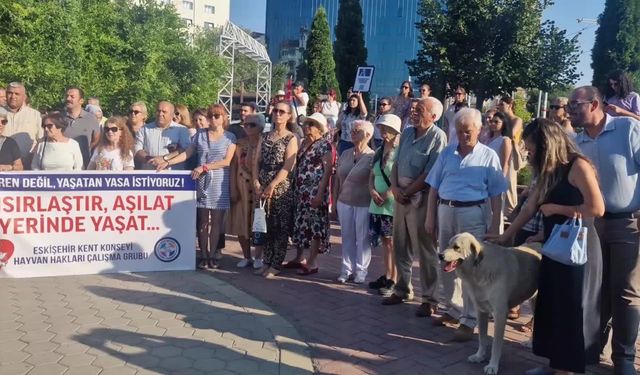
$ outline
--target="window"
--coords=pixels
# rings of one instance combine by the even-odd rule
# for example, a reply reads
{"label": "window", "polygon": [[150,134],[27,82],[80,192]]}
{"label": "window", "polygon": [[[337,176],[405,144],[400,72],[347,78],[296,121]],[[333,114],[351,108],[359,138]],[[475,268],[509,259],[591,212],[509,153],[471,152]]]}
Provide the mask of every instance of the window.
{"label": "window", "polygon": [[204,12],[207,14],[215,14],[215,6],[209,5],[205,5],[204,8]]}
{"label": "window", "polygon": [[193,21],[191,19],[183,18],[184,25],[188,27],[192,25]]}
{"label": "window", "polygon": [[188,10],[193,10],[193,2],[191,1],[183,1],[182,3],[183,9]]}
{"label": "window", "polygon": [[207,30],[212,30],[214,28],[214,24],[209,22],[204,22],[204,28]]}

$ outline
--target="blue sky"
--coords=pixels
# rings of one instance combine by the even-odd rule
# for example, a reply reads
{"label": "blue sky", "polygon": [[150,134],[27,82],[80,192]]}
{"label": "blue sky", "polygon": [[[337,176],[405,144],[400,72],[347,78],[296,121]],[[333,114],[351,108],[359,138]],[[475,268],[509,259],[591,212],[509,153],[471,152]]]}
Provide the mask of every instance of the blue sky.
{"label": "blue sky", "polygon": [[[597,25],[590,23],[578,23],[577,19],[594,20],[603,11],[605,0],[555,0],[556,4],[545,11],[545,19],[554,20],[559,27],[567,30],[567,34],[571,36],[580,31],[583,31],[579,39],[582,53],[578,69],[584,75],[578,80],[577,85],[590,84],[592,78],[591,61],[591,50],[593,46]],[[235,24],[253,31],[264,32],[265,26],[266,0],[231,0],[231,21]]]}

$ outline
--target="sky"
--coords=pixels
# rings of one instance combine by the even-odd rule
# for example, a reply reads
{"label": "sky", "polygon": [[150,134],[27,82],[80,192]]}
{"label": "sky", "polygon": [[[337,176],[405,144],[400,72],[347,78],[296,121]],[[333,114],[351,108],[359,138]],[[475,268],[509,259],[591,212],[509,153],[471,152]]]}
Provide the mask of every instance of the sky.
{"label": "sky", "polygon": [[[582,77],[578,80],[577,85],[590,84],[592,76],[591,61],[591,50],[594,43],[597,26],[595,21],[604,8],[604,0],[555,0],[555,4],[544,12],[544,17],[555,22],[558,27],[567,30],[567,36],[573,36],[580,31],[579,44],[582,52],[578,66],[578,71],[582,73]],[[265,31],[266,0],[231,0],[230,18],[233,23],[244,28],[259,32]],[[577,19],[585,19],[580,24]]]}

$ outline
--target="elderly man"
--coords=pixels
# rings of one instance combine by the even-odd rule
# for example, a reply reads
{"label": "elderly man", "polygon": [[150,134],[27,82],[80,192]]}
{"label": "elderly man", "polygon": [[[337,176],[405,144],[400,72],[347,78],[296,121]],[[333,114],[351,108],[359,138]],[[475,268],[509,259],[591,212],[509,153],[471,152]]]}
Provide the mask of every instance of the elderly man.
{"label": "elderly man", "polygon": [[[594,87],[586,86],[576,89],[571,95],[568,106],[573,124],[584,128],[584,132],[577,135],[576,141],[581,149],[593,162],[598,172],[600,186],[605,200],[605,212],[603,218],[597,218],[595,223],[603,254],[602,320],[603,326],[612,318],[612,359],[615,369],[615,374],[625,375],[636,374],[634,367],[635,346],[640,319],[640,224],[638,213],[640,207],[640,121],[627,117],[612,117],[604,113],[605,108],[600,92]],[[608,336],[608,332],[603,335],[603,343]]]}
{"label": "elderly man", "polygon": [[26,104],[27,93],[23,84],[18,82],[11,82],[7,88],[7,103],[5,108],[7,111],[7,123],[3,135],[13,138],[18,145],[21,154],[23,166],[31,166],[31,153],[35,146],[38,139],[42,138],[44,134],[41,124],[41,116],[39,112]]}
{"label": "elderly man", "polygon": [[79,144],[83,157],[84,165],[85,169],[91,157],[91,151],[98,143],[100,139],[100,126],[97,117],[87,111],[83,110],[82,106],[84,102],[84,93],[82,89],[76,86],[72,86],[66,89],[66,100],[65,98],[66,108],[64,118],[68,125],[64,133],[65,136],[76,140]]}
{"label": "elderly man", "polygon": [[[173,122],[172,118],[175,111],[175,107],[172,103],[165,101],[161,101],[157,106],[155,122],[150,123],[141,128],[136,135],[135,154],[135,159],[142,167],[142,169],[156,169],[155,165],[159,164],[163,161],[167,161],[176,156],[190,145],[190,138],[188,130],[185,126]],[[179,163],[172,166],[172,169],[184,169],[184,163]]]}
{"label": "elderly man", "polygon": [[446,144],[446,134],[434,124],[442,116],[443,107],[441,102],[434,98],[427,98],[419,102],[413,115],[415,126],[405,129],[401,136],[396,158],[391,174],[391,187],[395,200],[393,234],[394,252],[398,274],[398,279],[392,295],[383,299],[382,305],[394,305],[413,298],[411,280],[413,259],[415,254],[419,257],[422,303],[415,314],[424,317],[430,316],[437,306],[436,294],[438,261],[435,241],[435,237],[426,233],[424,225],[427,208],[427,186],[425,179]]}
{"label": "elderly man", "polygon": [[[463,232],[468,232],[481,239],[488,233],[499,234],[502,208],[501,196],[507,189],[508,184],[503,175],[499,157],[492,149],[478,142],[482,121],[481,113],[477,109],[463,108],[455,115],[454,120],[458,142],[447,146],[442,152],[425,180],[430,186],[428,210],[425,226],[427,232],[431,237],[436,235],[442,251],[454,235]],[[460,323],[454,337],[455,342],[471,340],[476,322],[475,310],[472,300],[466,292],[463,284],[453,271],[440,274],[443,290],[443,302],[447,309],[446,313],[434,321],[434,325],[441,325],[445,323]]]}

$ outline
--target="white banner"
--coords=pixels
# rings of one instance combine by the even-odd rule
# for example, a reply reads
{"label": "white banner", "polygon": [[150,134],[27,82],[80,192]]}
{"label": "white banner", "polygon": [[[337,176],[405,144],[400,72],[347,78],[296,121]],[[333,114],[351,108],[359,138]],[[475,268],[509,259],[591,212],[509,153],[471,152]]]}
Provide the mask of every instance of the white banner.
{"label": "white banner", "polygon": [[0,173],[0,277],[33,277],[121,272],[191,270],[195,269],[195,183],[186,171],[168,171],[159,173],[144,171],[126,172],[85,171],[78,174],[45,172]]}

